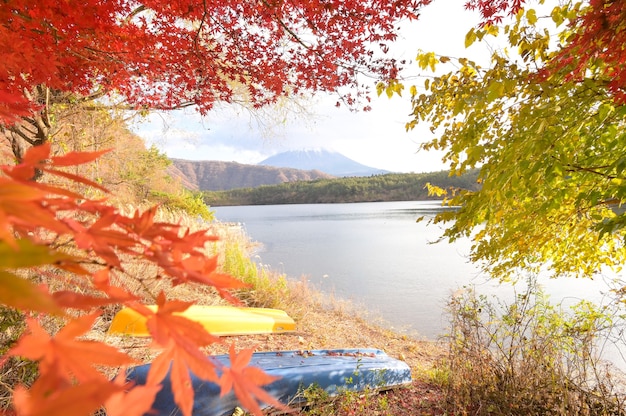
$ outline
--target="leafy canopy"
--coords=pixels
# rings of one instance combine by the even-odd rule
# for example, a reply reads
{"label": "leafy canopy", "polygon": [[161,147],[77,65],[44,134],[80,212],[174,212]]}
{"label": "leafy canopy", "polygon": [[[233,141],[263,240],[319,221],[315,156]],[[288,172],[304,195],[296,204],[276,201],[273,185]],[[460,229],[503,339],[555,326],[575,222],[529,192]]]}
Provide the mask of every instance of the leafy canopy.
{"label": "leafy canopy", "polygon": [[439,56],[433,53],[420,53],[418,62],[422,69],[436,71],[423,85],[411,87],[413,111],[407,130],[428,122],[435,137],[422,148],[443,150],[452,174],[458,175],[474,167],[480,168],[479,179],[481,190],[448,196],[447,204],[461,206],[458,211],[441,214],[435,221],[454,221],[444,234],[452,240],[464,236],[473,237],[471,260],[483,263],[496,278],[507,279],[518,268],[536,271],[548,269],[551,275],[591,276],[605,266],[619,269],[626,259],[624,245],[626,217],[622,206],[626,200],[626,126],[625,66],[626,6],[624,2],[591,1],[587,4],[571,1],[545,4],[540,0],[536,9],[520,0],[470,0],[467,6],[480,10],[485,24],[470,31],[464,40],[467,48],[475,42],[502,42],[505,47],[494,49],[487,67],[468,59]]}
{"label": "leafy canopy", "polygon": [[431,0],[390,1],[386,0],[346,1],[204,1],[181,0],[173,1],[152,0],[133,2],[124,0],[48,1],[14,0],[4,3],[0,11],[0,48],[3,52],[3,63],[0,69],[0,120],[14,120],[17,115],[25,115],[39,103],[32,102],[24,91],[30,91],[34,85],[44,84],[53,90],[88,95],[97,90],[119,93],[135,106],[166,109],[195,104],[202,111],[207,111],[218,101],[227,102],[233,99],[233,85],[244,85],[256,106],[272,102],[278,97],[309,91],[333,91],[342,86],[357,87],[357,73],[367,73],[383,79],[395,78],[397,71],[395,60],[381,58],[386,45],[395,39],[399,19],[416,19],[419,6]]}

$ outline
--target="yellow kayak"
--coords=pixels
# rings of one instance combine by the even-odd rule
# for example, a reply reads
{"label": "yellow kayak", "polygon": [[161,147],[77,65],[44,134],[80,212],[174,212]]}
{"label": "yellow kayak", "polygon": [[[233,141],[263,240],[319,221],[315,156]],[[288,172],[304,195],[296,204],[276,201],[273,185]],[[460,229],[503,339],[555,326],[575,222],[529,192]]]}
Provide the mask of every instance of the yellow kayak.
{"label": "yellow kayak", "polygon": [[[199,323],[210,333],[217,336],[224,336],[291,332],[295,331],[295,322],[286,312],[276,309],[221,306],[192,305],[185,311],[178,314]],[[142,337],[150,336],[146,326],[146,318],[130,308],[123,308],[114,317],[109,328],[109,333]],[[151,305],[147,307],[156,311],[157,306]]]}

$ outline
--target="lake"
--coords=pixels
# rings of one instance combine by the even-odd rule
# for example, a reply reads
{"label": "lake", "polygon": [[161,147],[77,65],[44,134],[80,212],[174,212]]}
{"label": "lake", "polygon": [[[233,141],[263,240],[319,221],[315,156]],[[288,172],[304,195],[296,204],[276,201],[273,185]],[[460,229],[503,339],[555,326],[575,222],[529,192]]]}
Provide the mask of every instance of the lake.
{"label": "lake", "polygon": [[[380,202],[372,203],[212,207],[219,221],[241,223],[252,240],[261,243],[254,257],[259,264],[285,274],[293,279],[307,278],[317,289],[336,297],[350,300],[373,316],[380,316],[397,330],[409,332],[428,339],[435,339],[446,332],[447,320],[445,313],[446,303],[451,294],[466,285],[475,285],[481,293],[509,296],[512,292],[509,286],[502,286],[486,279],[477,266],[467,262],[471,242],[464,238],[451,244],[446,241],[433,244],[442,234],[442,229],[425,221],[415,222],[420,217],[432,218],[442,207],[438,201],[420,201],[416,202]],[[600,299],[600,292],[607,288],[602,279],[590,280],[567,279],[542,282],[553,299],[573,302],[580,298]]]}

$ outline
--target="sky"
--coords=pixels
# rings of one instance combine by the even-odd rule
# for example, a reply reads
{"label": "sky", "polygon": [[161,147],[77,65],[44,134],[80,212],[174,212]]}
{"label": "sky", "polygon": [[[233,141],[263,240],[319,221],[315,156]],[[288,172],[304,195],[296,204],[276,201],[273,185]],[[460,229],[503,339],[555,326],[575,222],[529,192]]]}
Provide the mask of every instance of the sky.
{"label": "sky", "polygon": [[[154,144],[169,157],[190,160],[216,160],[255,164],[275,154],[291,150],[326,149],[338,152],[364,165],[394,172],[429,172],[447,169],[441,161],[441,153],[430,151],[419,151],[419,144],[433,138],[427,125],[421,125],[407,133],[404,126],[410,119],[411,106],[408,91],[410,84],[422,85],[423,78],[405,82],[405,95],[389,99],[384,95],[372,99],[373,110],[366,112],[350,112],[347,108],[335,108],[336,96],[319,95],[292,103],[290,111],[268,108],[261,114],[252,114],[240,108],[220,106],[202,117],[192,108],[166,113],[153,113],[133,126],[134,131],[146,140],[149,145]],[[463,9],[464,0],[435,0],[432,4],[423,9],[420,18],[404,28],[392,51],[396,58],[410,60],[417,71],[415,60],[418,50],[433,51],[439,54],[459,57],[482,52],[464,49],[464,34],[479,21],[477,15]]]}

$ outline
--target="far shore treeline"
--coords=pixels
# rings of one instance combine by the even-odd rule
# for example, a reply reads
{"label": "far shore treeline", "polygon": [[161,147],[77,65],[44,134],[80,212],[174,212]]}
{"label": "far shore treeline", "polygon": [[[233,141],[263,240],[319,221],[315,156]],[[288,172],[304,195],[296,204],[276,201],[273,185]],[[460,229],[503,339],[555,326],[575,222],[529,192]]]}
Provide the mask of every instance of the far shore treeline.
{"label": "far shore treeline", "polygon": [[475,190],[479,187],[477,180],[478,170],[476,169],[461,176],[449,176],[448,171],[415,174],[411,173],[397,173],[371,176],[367,177],[349,177],[308,181],[289,182],[278,185],[269,185],[252,188],[243,188],[224,191],[203,191],[203,197],[206,204],[212,206],[259,205],[288,204],[337,203],[399,201],[438,199],[428,195],[427,183],[446,189],[451,188]]}

